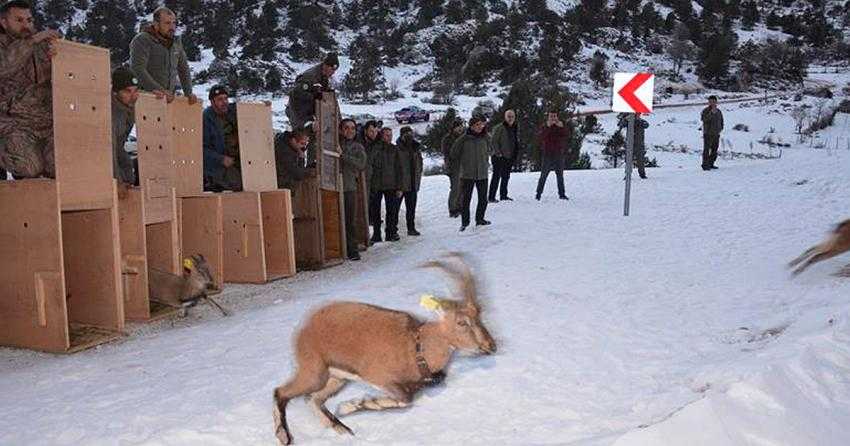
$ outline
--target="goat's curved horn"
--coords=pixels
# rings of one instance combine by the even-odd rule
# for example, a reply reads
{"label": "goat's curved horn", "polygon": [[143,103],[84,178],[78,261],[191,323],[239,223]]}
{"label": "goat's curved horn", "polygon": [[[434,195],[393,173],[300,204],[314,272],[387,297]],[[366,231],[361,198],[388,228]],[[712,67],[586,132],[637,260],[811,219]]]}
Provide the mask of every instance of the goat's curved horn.
{"label": "goat's curved horn", "polygon": [[435,268],[443,271],[453,280],[465,302],[478,308],[476,280],[467,264],[464,254],[453,252],[446,255],[446,257],[455,259],[457,261],[451,263],[444,261],[430,261],[420,265],[424,268]]}

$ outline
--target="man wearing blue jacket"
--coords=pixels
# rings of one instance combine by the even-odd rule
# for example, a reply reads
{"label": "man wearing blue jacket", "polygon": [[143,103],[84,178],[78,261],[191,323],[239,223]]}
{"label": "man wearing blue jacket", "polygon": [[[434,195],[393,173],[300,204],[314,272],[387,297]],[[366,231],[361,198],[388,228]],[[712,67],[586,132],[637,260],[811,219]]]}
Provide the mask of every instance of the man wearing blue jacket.
{"label": "man wearing blue jacket", "polygon": [[239,147],[237,121],[236,104],[229,101],[229,94],[224,86],[218,85],[212,88],[209,93],[210,106],[203,111],[203,147],[204,169],[204,189],[210,191],[219,192],[224,190],[237,191],[242,191],[242,181],[239,160]]}

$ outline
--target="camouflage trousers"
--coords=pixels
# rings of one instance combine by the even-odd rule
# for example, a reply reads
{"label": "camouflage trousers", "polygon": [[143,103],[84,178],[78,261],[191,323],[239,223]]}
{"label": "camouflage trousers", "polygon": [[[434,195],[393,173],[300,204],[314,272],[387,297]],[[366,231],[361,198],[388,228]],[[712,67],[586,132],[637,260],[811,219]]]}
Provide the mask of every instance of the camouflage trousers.
{"label": "camouflage trousers", "polygon": [[54,149],[52,129],[39,132],[24,128],[14,128],[4,134],[0,134],[0,170],[5,170],[17,178],[36,178],[44,176],[55,179],[55,168]]}

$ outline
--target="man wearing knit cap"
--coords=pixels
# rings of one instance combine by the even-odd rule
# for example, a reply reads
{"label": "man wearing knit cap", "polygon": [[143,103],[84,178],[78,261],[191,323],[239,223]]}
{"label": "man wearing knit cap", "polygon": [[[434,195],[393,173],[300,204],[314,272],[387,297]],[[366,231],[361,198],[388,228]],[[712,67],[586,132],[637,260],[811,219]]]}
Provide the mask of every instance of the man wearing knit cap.
{"label": "man wearing knit cap", "polygon": [[0,4],[0,169],[6,169],[16,178],[55,177],[55,167],[53,143],[52,94],[51,74],[52,66],[51,59],[56,50],[52,43],[62,35],[52,30],[36,32],[33,20],[32,9],[28,1],[14,0]]}
{"label": "man wearing knit cap", "polygon": [[239,159],[239,146],[236,104],[229,101],[229,95],[225,86],[217,85],[210,89],[209,96],[210,106],[203,111],[203,141],[204,175],[205,189],[218,192],[223,190],[242,191],[242,180]]}
{"label": "man wearing knit cap", "polygon": [[125,144],[135,124],[135,105],[139,96],[139,83],[133,72],[127,67],[121,66],[112,71],[112,125],[113,159],[113,176],[118,180],[119,186],[125,187],[135,184],[135,176],[132,162],[125,148]]}
{"label": "man wearing knit cap", "polygon": [[339,61],[336,53],[329,53],[320,64],[314,66],[300,74],[296,79],[289,96],[289,101],[286,111],[287,116],[293,129],[301,129],[312,126],[316,118],[315,101],[321,99],[323,91],[331,91],[330,81],[339,66]]}

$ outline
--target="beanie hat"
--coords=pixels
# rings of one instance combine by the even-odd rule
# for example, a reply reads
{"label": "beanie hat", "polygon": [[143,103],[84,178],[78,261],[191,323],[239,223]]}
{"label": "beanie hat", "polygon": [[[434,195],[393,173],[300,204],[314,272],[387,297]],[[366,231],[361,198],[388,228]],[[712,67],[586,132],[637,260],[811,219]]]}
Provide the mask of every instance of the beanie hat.
{"label": "beanie hat", "polygon": [[216,97],[220,95],[229,95],[227,90],[225,86],[219,85],[215,85],[210,89],[209,94],[209,100],[211,101]]}
{"label": "beanie hat", "polygon": [[330,53],[328,54],[327,54],[323,61],[323,64],[330,66],[337,67],[339,67],[339,61],[337,53]]}
{"label": "beanie hat", "polygon": [[112,91],[117,92],[129,87],[138,86],[139,84],[138,80],[130,69],[125,66],[118,66],[112,73]]}

